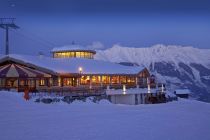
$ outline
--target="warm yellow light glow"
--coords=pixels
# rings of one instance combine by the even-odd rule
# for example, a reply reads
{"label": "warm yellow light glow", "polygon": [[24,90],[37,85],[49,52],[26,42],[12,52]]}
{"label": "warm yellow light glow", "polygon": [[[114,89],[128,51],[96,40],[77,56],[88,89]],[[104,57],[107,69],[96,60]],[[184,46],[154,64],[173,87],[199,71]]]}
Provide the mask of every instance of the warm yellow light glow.
{"label": "warm yellow light glow", "polygon": [[82,69],[83,71],[82,67],[79,67],[79,72],[82,73]]}
{"label": "warm yellow light glow", "polygon": [[126,92],[126,85],[123,85],[123,92]]}
{"label": "warm yellow light glow", "polygon": [[45,81],[42,77],[42,79],[40,79],[40,86],[44,86],[45,85]]}
{"label": "warm yellow light glow", "polygon": [[73,57],[82,58],[93,59],[94,53],[93,52],[79,51],[66,51],[68,52],[65,51],[63,52],[54,52],[53,55],[54,58],[69,58]]}

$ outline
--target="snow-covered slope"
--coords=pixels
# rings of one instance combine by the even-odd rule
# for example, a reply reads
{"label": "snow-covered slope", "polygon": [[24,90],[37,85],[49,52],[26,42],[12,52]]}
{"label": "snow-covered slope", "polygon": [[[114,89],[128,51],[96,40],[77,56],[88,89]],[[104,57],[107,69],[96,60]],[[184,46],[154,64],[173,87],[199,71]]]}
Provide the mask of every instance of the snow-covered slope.
{"label": "snow-covered slope", "polygon": [[147,140],[210,140],[210,123],[209,119],[210,113],[210,104],[192,100],[181,100],[164,104],[146,105],[138,105],[134,106],[128,105],[120,105],[108,104],[104,102],[98,104],[91,102],[74,102],[71,104],[63,104],[57,103],[48,105],[40,103],[35,103],[30,100],[26,101],[23,100],[20,93],[16,93],[1,91],[0,94],[0,139],[3,140],[119,140],[140,140],[138,139]]}
{"label": "snow-covered slope", "polygon": [[193,92],[193,96],[205,101],[210,101],[210,49],[200,49],[188,46],[186,47],[181,46],[169,45],[168,46],[159,44],[160,45],[155,45],[151,47],[145,48],[137,48],[123,47],[119,45],[115,45],[111,48],[104,50],[97,51],[95,58],[96,59],[104,60],[114,62],[127,62],[136,63],[148,67],[151,71],[155,72],[159,80],[167,82],[168,86],[172,90],[175,88],[189,88]]}

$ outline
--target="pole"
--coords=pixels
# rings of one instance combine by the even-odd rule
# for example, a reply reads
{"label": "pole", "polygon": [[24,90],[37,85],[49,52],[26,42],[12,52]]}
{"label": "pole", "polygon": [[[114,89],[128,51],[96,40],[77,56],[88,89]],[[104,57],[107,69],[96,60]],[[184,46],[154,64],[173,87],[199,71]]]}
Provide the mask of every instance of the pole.
{"label": "pole", "polygon": [[147,83],[148,89],[148,93],[151,93],[150,80],[151,79],[147,78]]}
{"label": "pole", "polygon": [[8,55],[9,53],[9,28],[10,27],[6,26],[6,46],[5,55]]}
{"label": "pole", "polygon": [[5,40],[6,38],[5,42],[6,40],[5,49],[5,55],[9,55],[9,29],[18,29],[19,28],[14,22],[14,18],[0,18],[0,28],[4,29],[5,31],[5,36],[6,34]]}

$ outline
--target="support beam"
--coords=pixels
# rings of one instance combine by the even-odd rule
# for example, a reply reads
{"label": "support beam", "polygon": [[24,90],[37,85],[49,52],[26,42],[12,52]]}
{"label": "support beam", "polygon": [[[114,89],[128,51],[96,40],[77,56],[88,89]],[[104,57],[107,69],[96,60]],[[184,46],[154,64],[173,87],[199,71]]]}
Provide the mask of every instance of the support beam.
{"label": "support beam", "polygon": [[102,74],[100,77],[100,86],[103,87]]}
{"label": "support beam", "polygon": [[92,76],[90,76],[90,83],[89,88],[92,89]]}
{"label": "support beam", "polygon": [[110,80],[108,81],[110,81],[110,85],[112,85],[112,77],[114,76],[110,76]]}

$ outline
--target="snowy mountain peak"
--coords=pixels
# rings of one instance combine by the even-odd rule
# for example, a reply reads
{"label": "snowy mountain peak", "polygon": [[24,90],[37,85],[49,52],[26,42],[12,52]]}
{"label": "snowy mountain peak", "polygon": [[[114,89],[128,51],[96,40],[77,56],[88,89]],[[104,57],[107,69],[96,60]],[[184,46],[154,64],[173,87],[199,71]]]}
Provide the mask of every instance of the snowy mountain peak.
{"label": "snowy mountain peak", "polygon": [[192,92],[195,95],[202,100],[210,102],[210,79],[205,77],[210,77],[210,49],[200,49],[189,46],[184,46],[168,45],[158,44],[151,47],[145,48],[134,48],[126,47],[116,44],[111,48],[104,50],[98,51],[96,54],[95,59],[109,61],[118,63],[123,62],[129,62],[134,64],[142,65],[146,67],[150,70],[155,72],[158,79],[167,83],[172,90],[179,88],[189,88]]}
{"label": "snowy mountain peak", "polygon": [[202,63],[204,65],[208,66],[210,62],[210,49],[200,49],[188,46],[184,46],[168,45],[158,44],[151,47],[145,48],[137,48],[125,47],[118,44],[114,45],[113,46],[113,47],[106,50],[104,50],[98,51],[95,57],[97,59],[110,61],[115,62],[131,62],[133,63],[144,64],[145,66],[149,66],[151,62],[157,61],[170,62],[177,64],[180,62],[190,63],[194,62],[198,63]]}

